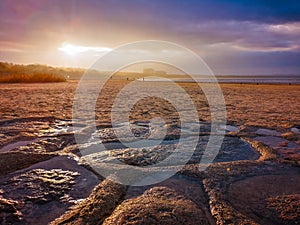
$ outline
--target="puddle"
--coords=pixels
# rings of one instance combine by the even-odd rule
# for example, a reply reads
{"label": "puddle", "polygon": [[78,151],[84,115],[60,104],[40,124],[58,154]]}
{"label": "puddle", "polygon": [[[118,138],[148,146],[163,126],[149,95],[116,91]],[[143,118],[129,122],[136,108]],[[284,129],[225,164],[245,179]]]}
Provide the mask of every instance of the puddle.
{"label": "puddle", "polygon": [[258,141],[272,148],[283,158],[287,160],[298,161],[300,160],[300,145],[295,142],[294,141],[285,139],[281,137],[275,136],[257,136],[259,137],[255,137],[254,140]]}
{"label": "puddle", "polygon": [[298,147],[299,146],[295,143],[291,141],[286,141],[288,140],[279,137],[269,136],[265,136],[261,137],[255,137],[254,140],[259,141],[273,148],[275,147],[279,147],[294,148]]}
{"label": "puddle", "polygon": [[35,143],[43,139],[37,138],[36,139],[24,141],[19,141],[6,145],[0,149],[0,152],[7,152],[20,147],[29,145],[30,144]]}
{"label": "puddle", "polygon": [[[0,150],[0,152],[6,152],[18,147],[25,146],[29,144],[34,143],[40,140],[44,137],[50,137],[57,136],[63,134],[73,134],[73,128],[70,121],[59,120],[51,121],[43,121],[42,119],[38,120],[30,120],[25,118],[19,118],[18,120],[14,120],[5,124],[0,125],[0,137],[4,137],[1,143],[2,147]],[[76,126],[75,131],[80,130]]]}
{"label": "puddle", "polygon": [[[96,146],[90,146],[82,150],[85,159],[97,167],[98,163],[100,166],[104,163],[112,169],[117,168],[117,164],[118,160],[126,164],[137,166],[144,166],[157,164],[171,155],[178,145],[173,141],[166,141],[157,146],[134,148],[119,148],[123,146],[119,143],[109,143],[102,147],[106,149],[100,149]],[[213,162],[228,162],[240,160],[257,160],[261,155],[247,143],[236,137],[225,137],[221,148]],[[198,145],[192,154],[187,146],[188,151],[181,151],[175,153],[180,160],[175,162],[170,161],[168,165],[179,166],[188,163],[190,164],[195,163],[199,163],[204,152],[210,136],[200,136]],[[210,154],[210,152],[205,152],[205,154]],[[188,146],[189,142],[187,141],[186,145]],[[215,154],[213,151],[211,154]]]}
{"label": "puddle", "polygon": [[40,131],[40,135],[43,136],[55,136],[61,134],[68,133],[72,133],[73,131],[73,127],[72,129],[71,123],[70,121],[66,121],[62,120],[63,121],[57,121],[47,129],[41,129]]}
{"label": "puddle", "polygon": [[291,128],[291,131],[295,133],[300,134],[300,129],[293,127],[295,128]]}
{"label": "puddle", "polygon": [[[210,127],[206,124],[195,124],[191,123],[184,127],[178,127],[170,124],[164,125],[162,129],[153,128],[149,127],[149,123],[142,123],[141,122],[133,124],[125,123],[130,126],[130,133],[127,132],[127,129],[120,125],[113,128],[105,128],[99,129],[92,133],[88,141],[89,142],[102,141],[103,143],[110,142],[115,142],[119,141],[126,142],[133,142],[139,140],[161,140],[164,136],[164,141],[169,140],[179,140],[179,138],[188,138],[192,136],[198,136],[200,132],[210,133]],[[118,137],[115,135],[118,134]]]}
{"label": "puddle", "polygon": [[216,158],[215,158],[213,162],[228,162],[240,160],[257,160],[260,156],[260,155],[255,149],[251,147],[251,145],[237,137],[225,137],[220,151]]}
{"label": "puddle", "polygon": [[261,135],[274,136],[280,136],[281,134],[281,133],[274,130],[261,128],[259,129],[253,133]]}
{"label": "puddle", "polygon": [[221,125],[220,128],[222,130],[224,130],[228,132],[238,132],[239,128],[235,126],[229,125]]}

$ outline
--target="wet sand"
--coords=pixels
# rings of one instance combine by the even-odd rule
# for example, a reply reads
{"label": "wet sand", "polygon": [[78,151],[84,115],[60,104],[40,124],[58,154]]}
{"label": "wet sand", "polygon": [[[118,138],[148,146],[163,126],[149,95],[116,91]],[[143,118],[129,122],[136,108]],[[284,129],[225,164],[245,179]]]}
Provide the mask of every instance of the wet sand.
{"label": "wet sand", "polygon": [[[166,119],[167,138],[159,147],[135,148],[127,148],[119,142],[110,125],[110,112],[114,98],[120,89],[126,85],[129,81],[111,81],[105,86],[96,106],[96,122],[98,129],[96,133],[90,134],[84,123],[72,124],[72,105],[77,81],[49,84],[0,84],[0,100],[2,105],[0,112],[0,224],[37,224],[39,217],[41,224],[84,224],[159,224],[163,223],[172,224],[295,224],[299,221],[300,169],[300,114],[300,85],[287,85],[221,84],[226,103],[227,113],[227,127],[219,127],[227,132],[221,149],[213,163],[204,171],[198,171],[198,164],[203,154],[210,132],[210,117],[209,108],[205,97],[195,84],[189,83],[181,84],[194,101],[201,121],[201,130],[199,135],[191,129],[187,136],[200,135],[196,150],[187,164],[182,161],[182,168],[176,175],[158,184],[140,187],[129,187],[113,183],[104,178],[86,163],[89,157],[93,157],[95,165],[105,165],[113,170],[123,169],[114,163],[115,158],[127,164],[141,167],[154,164],[168,157],[172,152],[180,138],[180,127],[178,123],[178,115],[172,105],[160,100],[150,99],[136,105],[130,116],[130,122],[135,125],[134,134],[141,137],[148,135],[147,121],[153,116],[160,116]],[[96,153],[81,157],[81,150],[97,143],[95,137],[100,137],[106,148],[101,154]],[[76,143],[72,126],[82,136],[91,135],[89,145],[81,146]],[[25,190],[20,187],[30,184],[30,188]],[[126,124],[120,124],[121,131]],[[159,82],[154,85],[165,85]]]}

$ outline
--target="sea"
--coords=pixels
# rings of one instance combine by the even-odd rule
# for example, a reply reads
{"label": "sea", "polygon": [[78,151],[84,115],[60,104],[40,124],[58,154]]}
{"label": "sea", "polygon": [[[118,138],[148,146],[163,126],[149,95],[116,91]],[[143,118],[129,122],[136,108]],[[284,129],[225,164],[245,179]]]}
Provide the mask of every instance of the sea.
{"label": "sea", "polygon": [[[241,76],[229,75],[231,76],[225,75],[221,75],[223,76],[218,75],[220,76],[215,76],[215,77],[219,83],[230,83],[251,84],[300,84],[300,75],[255,75],[247,76],[245,75]],[[196,75],[197,79],[188,78],[185,76],[184,78],[180,78],[176,77],[175,79],[170,78],[169,82],[170,81],[177,82],[193,82],[208,83],[215,82],[215,80],[212,80],[210,77],[206,76]],[[144,77],[146,78],[141,78],[138,80],[143,81],[164,82],[165,82],[169,80],[165,78],[153,77]]]}

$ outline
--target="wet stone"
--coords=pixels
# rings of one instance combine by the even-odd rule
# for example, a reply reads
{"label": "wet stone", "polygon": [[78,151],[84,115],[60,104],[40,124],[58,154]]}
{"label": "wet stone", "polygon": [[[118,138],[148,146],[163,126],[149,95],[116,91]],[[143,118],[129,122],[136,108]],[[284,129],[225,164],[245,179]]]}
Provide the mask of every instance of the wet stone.
{"label": "wet stone", "polygon": [[164,187],[155,187],[148,190],[140,196],[132,199],[126,200],[119,205],[109,217],[105,220],[103,224],[107,225],[112,224],[150,224],[174,224],[172,225],[181,224],[191,225],[202,224],[209,224],[208,220],[202,210],[197,207],[195,203],[174,191],[174,190]]}
{"label": "wet stone", "polygon": [[73,136],[62,136],[64,137],[59,137],[45,138],[37,139],[31,142],[14,149],[14,150],[27,152],[44,153],[50,152],[54,152],[62,150],[68,146],[73,145],[75,144],[75,140]]}
{"label": "wet stone", "polygon": [[288,170],[277,167],[276,174],[264,175],[259,176],[259,175],[236,181],[229,185],[227,200],[236,210],[260,224],[298,224],[300,207],[299,203],[300,185],[299,168],[292,168]]}
{"label": "wet stone", "polygon": [[49,160],[33,164],[31,166],[13,173],[7,174],[0,178],[0,187],[3,191],[2,196],[7,199],[18,202],[16,204],[17,209],[21,214],[22,220],[15,224],[46,224],[63,214],[67,209],[81,199],[86,198],[92,189],[94,187],[99,183],[99,179],[91,172],[81,165],[75,160],[67,156],[58,156]]}
{"label": "wet stone", "polygon": [[300,194],[292,194],[290,195],[280,195],[275,197],[271,197],[267,199],[267,207],[272,210],[276,211],[278,217],[282,220],[287,222],[291,224],[297,224],[296,220],[297,221],[300,221]]}
{"label": "wet stone", "polygon": [[159,162],[163,160],[169,156],[173,151],[176,147],[176,145],[160,145],[155,147],[141,148],[131,148],[123,150],[118,150],[112,151],[110,152],[111,156],[115,157],[121,161],[127,164],[131,165],[142,166],[151,165]]}
{"label": "wet stone", "polygon": [[26,202],[30,202],[38,204],[44,204],[50,201],[57,200],[61,200],[65,193],[70,190],[72,185],[74,185],[76,177],[79,176],[79,172],[66,171],[59,169],[46,170],[42,169],[35,169],[24,173],[18,174],[3,183],[1,186],[4,192],[3,195],[7,198],[16,199],[20,201]]}
{"label": "wet stone", "polygon": [[4,198],[0,196],[0,224],[13,224],[22,220],[22,215],[18,210],[15,206],[19,203],[17,201],[9,200]]}

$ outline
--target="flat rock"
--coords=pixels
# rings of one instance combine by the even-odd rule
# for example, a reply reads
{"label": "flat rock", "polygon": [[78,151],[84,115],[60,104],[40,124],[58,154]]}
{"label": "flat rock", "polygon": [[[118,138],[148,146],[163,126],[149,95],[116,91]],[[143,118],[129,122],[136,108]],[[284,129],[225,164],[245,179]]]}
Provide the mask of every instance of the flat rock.
{"label": "flat rock", "polygon": [[69,207],[81,199],[87,197],[94,186],[98,184],[99,180],[94,174],[82,166],[78,165],[78,162],[67,156],[58,156],[52,159],[31,165],[30,167],[6,175],[0,178],[0,187],[3,191],[2,196],[7,199],[17,202],[16,207],[20,213],[22,218],[23,219],[16,224],[46,224],[63,213]]}
{"label": "flat rock", "polygon": [[133,225],[138,224],[152,225],[159,224],[187,225],[206,224],[210,224],[208,220],[202,210],[197,207],[195,203],[181,195],[170,189],[163,187],[155,187],[148,190],[140,196],[132,199],[126,200],[120,204],[108,218],[104,221],[104,225],[114,224],[115,225],[122,224],[124,225],[129,224]]}
{"label": "flat rock", "polygon": [[49,224],[54,225],[60,225],[58,224],[70,225],[77,224],[75,225],[94,224],[101,224],[107,216],[109,216],[115,208],[120,202],[125,194],[126,188],[120,184],[114,183],[106,179],[96,187],[94,189],[89,197],[84,200],[80,202],[68,211]]}
{"label": "flat rock", "polygon": [[250,177],[230,184],[228,191],[228,202],[241,213],[252,219],[259,224],[268,224],[272,225],[281,224],[298,224],[300,207],[299,201],[300,187],[300,175],[299,170],[290,170],[283,172],[282,170],[279,174],[269,175],[265,175]]}

